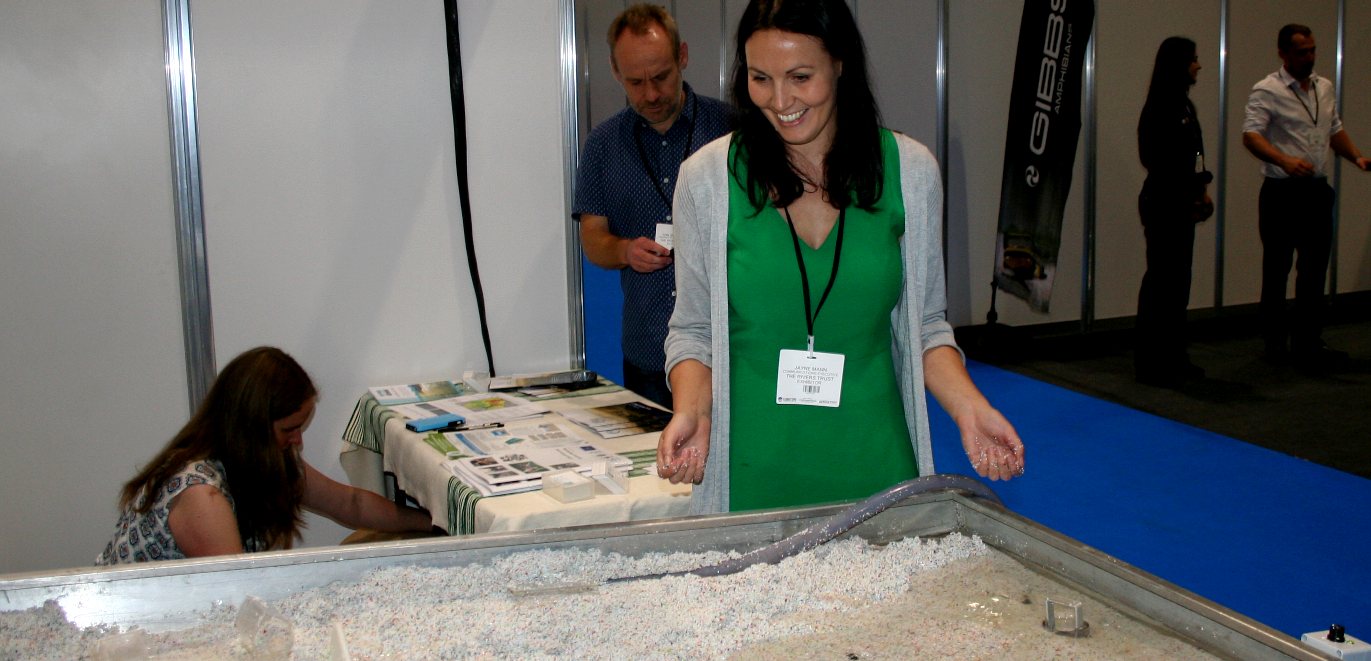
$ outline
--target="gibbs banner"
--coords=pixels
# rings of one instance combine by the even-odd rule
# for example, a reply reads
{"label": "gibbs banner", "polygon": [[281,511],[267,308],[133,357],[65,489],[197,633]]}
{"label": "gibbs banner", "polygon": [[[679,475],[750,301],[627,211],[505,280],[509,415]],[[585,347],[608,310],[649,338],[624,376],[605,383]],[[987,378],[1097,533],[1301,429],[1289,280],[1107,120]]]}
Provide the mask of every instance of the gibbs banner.
{"label": "gibbs banner", "polygon": [[1064,206],[1069,192],[1080,126],[1081,74],[1094,14],[1092,0],[1026,0],[1021,22],[1009,112],[996,247],[995,287],[1026,300],[1033,309],[1047,313],[1056,268]]}

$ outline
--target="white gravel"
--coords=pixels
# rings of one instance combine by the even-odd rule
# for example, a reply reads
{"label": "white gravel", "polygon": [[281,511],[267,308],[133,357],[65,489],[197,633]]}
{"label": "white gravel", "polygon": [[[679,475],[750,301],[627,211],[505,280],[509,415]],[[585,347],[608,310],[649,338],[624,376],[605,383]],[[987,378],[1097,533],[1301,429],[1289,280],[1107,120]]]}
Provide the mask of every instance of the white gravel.
{"label": "white gravel", "polygon": [[[888,630],[893,624],[873,608],[903,600],[936,598],[937,572],[916,581],[916,577],[942,567],[991,577],[1002,569],[980,569],[991,552],[978,538],[952,534],[937,540],[905,539],[880,548],[857,539],[835,542],[774,565],[757,565],[732,576],[704,578],[689,576],[606,584],[605,579],[686,569],[718,562],[725,554],[650,554],[636,559],[599,551],[535,551],[512,554],[488,565],[444,569],[399,567],[377,570],[358,582],[306,590],[270,605],[294,625],[293,659],[330,659],[329,642],[335,623],[342,628],[353,659],[476,658],[480,659],[601,658],[626,659],[722,658],[746,649],[745,658],[766,656],[769,645],[775,658],[795,658],[807,651],[819,658],[901,658],[913,649],[934,650],[905,638],[872,648],[873,634],[862,634],[863,644],[848,641],[867,611]],[[98,641],[112,632],[97,628],[81,630],[66,622],[57,606],[0,614],[0,659],[87,659]],[[236,607],[201,614],[199,625],[181,631],[148,635],[155,658],[239,659],[255,657],[238,638],[234,623]],[[1011,643],[1028,658],[1052,658],[1064,640],[1040,630],[1030,637],[999,624],[964,631],[968,608],[975,612],[1001,586],[975,585],[971,594],[950,595],[949,622],[928,622],[910,634],[945,638],[947,630],[983,638],[1001,629],[1005,640],[988,642],[1001,659]],[[1027,638],[1042,639],[1056,647],[1024,648]],[[1041,605],[1021,608],[1028,619],[1041,618]],[[848,652],[822,647],[818,639],[828,639]],[[1081,653],[1081,648],[1067,648],[1080,658],[1111,658]],[[964,593],[969,586],[964,578],[952,581]],[[933,611],[916,604],[902,607]]]}

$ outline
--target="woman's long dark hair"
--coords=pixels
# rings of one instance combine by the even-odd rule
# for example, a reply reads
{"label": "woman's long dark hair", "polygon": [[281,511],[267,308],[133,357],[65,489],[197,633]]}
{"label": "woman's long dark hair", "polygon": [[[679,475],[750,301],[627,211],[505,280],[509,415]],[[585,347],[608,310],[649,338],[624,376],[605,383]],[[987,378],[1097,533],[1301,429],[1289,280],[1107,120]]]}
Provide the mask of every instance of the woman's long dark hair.
{"label": "woman's long dark hair", "polygon": [[1194,110],[1188,94],[1193,82],[1189,69],[1197,54],[1196,42],[1185,37],[1171,36],[1162,42],[1156,55],[1147,97],[1138,124],[1138,144],[1140,158],[1145,168],[1151,171],[1160,164],[1156,163],[1158,145],[1150,143],[1147,134],[1150,126],[1155,132],[1157,124],[1164,124],[1179,113],[1187,112],[1193,116]]}
{"label": "woman's long dark hair", "polygon": [[283,448],[276,442],[273,423],[297,412],[318,392],[306,372],[293,358],[276,347],[258,347],[239,355],[221,371],[198,410],[165,448],[122,488],[121,507],[134,506],[141,514],[149,511],[167,480],[191,461],[217,459],[223,464],[228,488],[233,498],[238,526],[243,540],[259,540],[268,548],[289,548],[300,535],[305,466],[295,448]]}
{"label": "woman's long dark hair", "polygon": [[1158,103],[1173,104],[1181,97],[1187,97],[1193,81],[1190,75],[1189,68],[1197,54],[1197,47],[1194,41],[1186,37],[1174,36],[1164,40],[1160,46],[1156,55],[1145,107]]}
{"label": "woman's long dark hair", "polygon": [[747,179],[741,182],[755,208],[761,210],[769,198],[778,206],[785,207],[802,195],[804,182],[790,161],[783,141],[760,108],[751,101],[748,89],[749,76],[745,43],[758,31],[773,29],[816,37],[830,56],[843,64],[836,91],[836,124],[833,142],[824,161],[824,185],[830,204],[843,209],[854,201],[862,209],[872,209],[881,196],[883,174],[880,133],[880,117],[869,79],[864,41],[844,0],[752,0],[744,11],[736,35],[736,60],[732,88],[733,103],[740,109],[737,158],[746,158]]}

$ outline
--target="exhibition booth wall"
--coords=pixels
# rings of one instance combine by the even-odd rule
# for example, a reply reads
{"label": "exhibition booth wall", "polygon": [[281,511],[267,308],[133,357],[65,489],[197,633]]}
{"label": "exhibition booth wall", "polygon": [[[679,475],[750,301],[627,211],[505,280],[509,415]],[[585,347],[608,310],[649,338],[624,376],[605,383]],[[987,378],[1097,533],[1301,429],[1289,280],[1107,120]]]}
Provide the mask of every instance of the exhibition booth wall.
{"label": "exhibition booth wall", "polygon": [[[1143,236],[1135,202],[1146,173],[1138,159],[1136,130],[1158,46],[1167,36],[1180,35],[1195,39],[1202,69],[1191,93],[1204,133],[1207,166],[1218,178],[1211,188],[1218,208],[1215,217],[1197,228],[1190,308],[1224,310],[1252,304],[1259,298],[1261,249],[1256,220],[1257,195],[1262,179],[1258,161],[1240,144],[1243,111],[1251,85],[1280,66],[1275,44],[1278,28],[1291,21],[1311,26],[1319,46],[1318,73],[1340,84],[1344,125],[1365,152],[1371,144],[1371,105],[1366,102],[1371,74],[1371,4],[1363,0],[1302,2],[1161,0],[1142,2],[1100,0],[1097,4],[1091,53],[1076,45],[1084,69],[1085,108],[1071,192],[1065,207],[1057,274],[1049,312],[1044,314],[1001,292],[995,304],[999,323],[1084,332],[1103,319],[1125,324],[1136,313],[1137,293],[1145,268]],[[949,318],[956,327],[985,323],[989,312],[1008,114],[1023,3],[1017,0],[950,1],[854,0],[849,2],[866,39],[879,102],[886,124],[923,142],[940,158],[945,180]],[[685,77],[697,92],[728,98],[734,34],[745,0],[665,3],[675,14],[690,55]],[[604,30],[625,0],[579,0],[576,4],[580,135],[624,106],[624,95],[610,73]],[[1337,293],[1371,290],[1371,179],[1343,161],[1338,238],[1330,284]],[[587,358],[592,368],[618,370],[618,275],[586,264],[583,272]]]}
{"label": "exhibition booth wall", "polygon": [[[254,345],[278,345],[298,358],[322,388],[321,402],[304,447],[307,460],[338,480],[337,442],[358,395],[368,386],[449,378],[486,366],[461,228],[443,3],[363,0],[197,4],[185,18],[193,44],[194,106],[207,322],[188,343],[178,231],[184,154],[178,157],[169,128],[185,118],[170,106],[166,3],[21,0],[0,5],[0,85],[9,101],[0,108],[0,319],[0,411],[6,460],[0,467],[1,574],[89,564],[109,538],[119,487],[181,426],[191,406],[192,357],[187,344],[204,346],[215,365]],[[1199,229],[1192,307],[1255,303],[1260,255],[1255,218],[1259,171],[1237,136],[1247,88],[1279,65],[1273,41],[1281,23],[1312,25],[1320,47],[1320,73],[1332,78],[1342,54],[1343,116],[1362,149],[1371,148],[1370,2],[1366,1],[1098,1],[1093,74],[1095,112],[1083,134],[1073,191],[1067,203],[1057,289],[1047,316],[1000,296],[1000,321],[1026,325],[1079,321],[1087,289],[1096,320],[1130,316],[1144,259],[1134,202],[1143,177],[1133,136],[1156,46],[1166,36],[1182,33],[1198,41],[1204,70],[1193,92],[1210,154],[1221,157],[1219,215]],[[568,199],[578,137],[623,101],[609,76],[602,31],[614,9],[576,2],[459,0],[472,215],[496,370],[505,373],[563,368],[582,359],[581,285]],[[946,172],[949,315],[956,325],[982,323],[988,310],[1009,86],[1022,3],[859,0],[852,3],[867,36],[886,123],[938,149]],[[1371,178],[1344,168],[1336,282],[1340,292],[1371,290]],[[729,63],[725,36],[743,3],[675,3],[692,56],[687,79],[700,91],[718,90]],[[334,544],[347,532],[323,518],[309,517],[305,545]],[[1092,178],[1095,204],[1087,210],[1083,185]],[[1086,211],[1094,218],[1094,238],[1087,250]]]}

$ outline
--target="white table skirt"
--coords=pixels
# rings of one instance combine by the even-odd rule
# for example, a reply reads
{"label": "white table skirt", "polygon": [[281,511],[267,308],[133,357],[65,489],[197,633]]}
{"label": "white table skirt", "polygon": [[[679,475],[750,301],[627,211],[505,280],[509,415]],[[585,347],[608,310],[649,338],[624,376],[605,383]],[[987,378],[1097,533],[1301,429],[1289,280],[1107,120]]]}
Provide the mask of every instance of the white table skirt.
{"label": "white table skirt", "polygon": [[[381,454],[345,441],[339,458],[352,484],[387,496],[383,472],[394,473],[397,486],[431,513],[434,526],[454,533],[462,531],[482,532],[527,530],[683,516],[689,512],[690,485],[674,485],[651,474],[630,478],[627,495],[598,495],[588,500],[564,504],[538,491],[475,499],[472,521],[463,521],[462,500],[456,496],[460,483],[444,465],[445,456],[424,441],[424,435],[407,430],[402,419],[394,417],[385,423]],[[605,440],[588,430],[568,421],[562,427],[608,451],[619,453],[656,448],[658,432]],[[545,401],[553,412],[543,417],[558,420],[557,411],[572,408],[585,408],[642,400],[629,390]]]}

